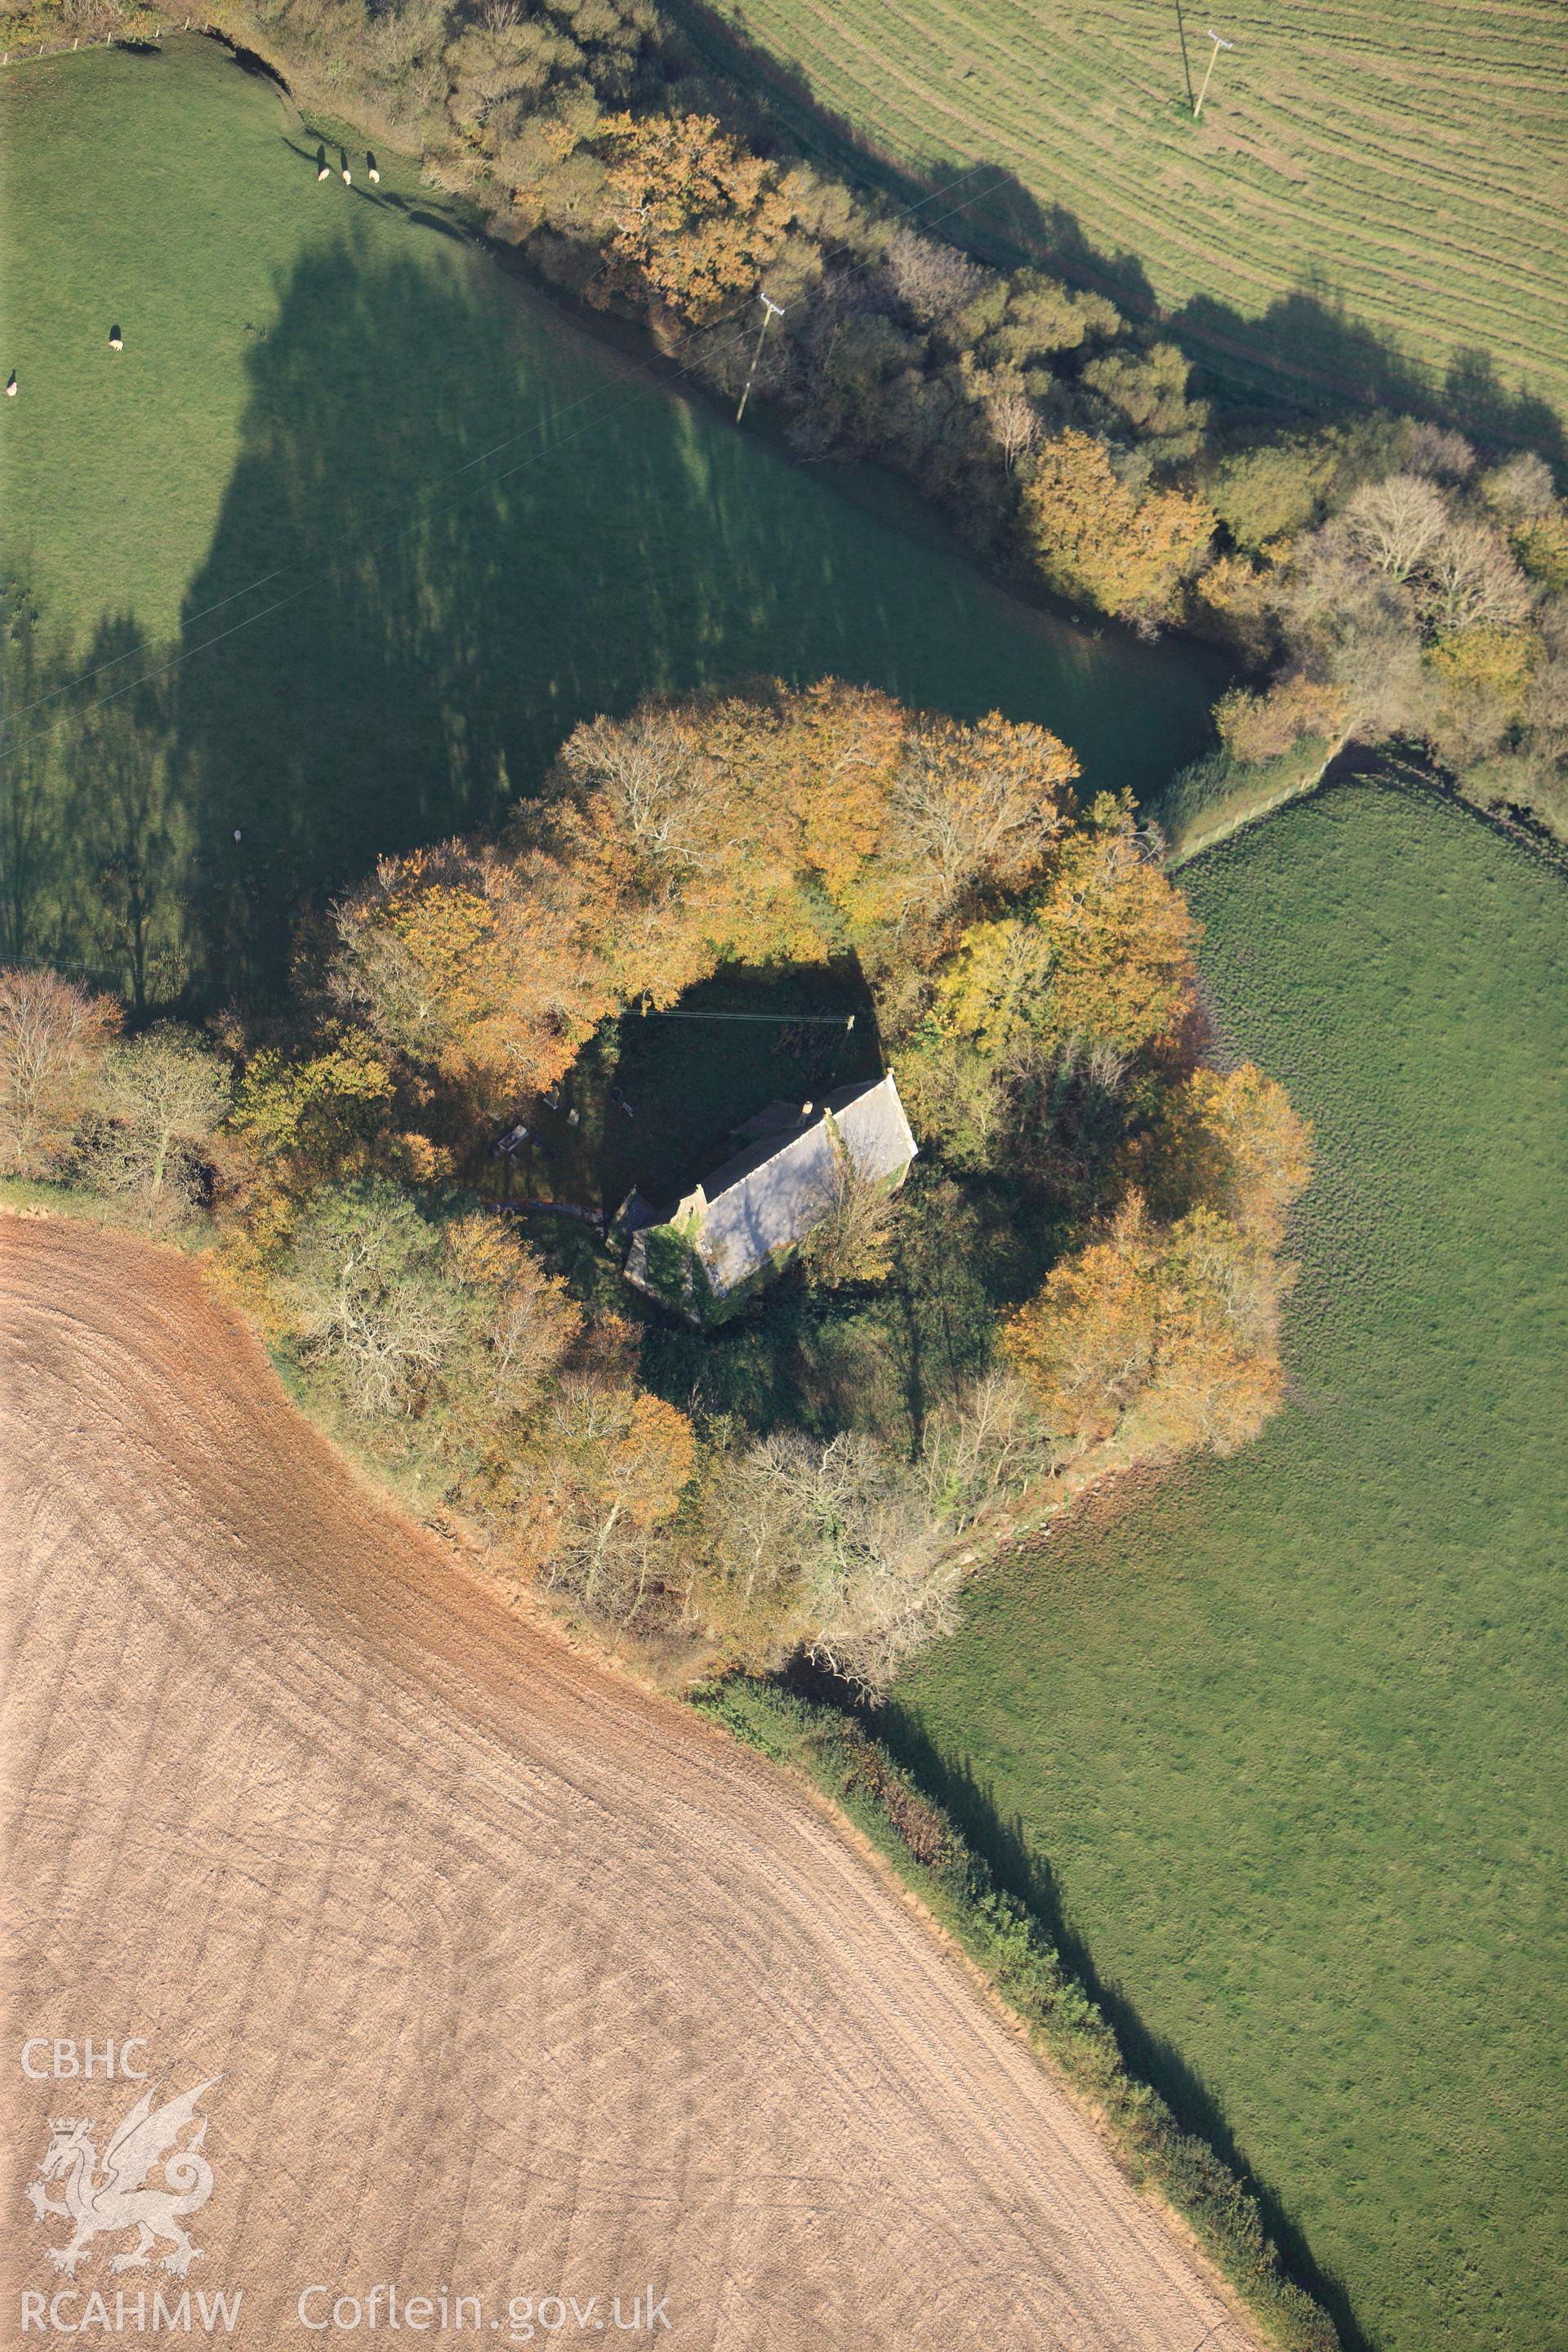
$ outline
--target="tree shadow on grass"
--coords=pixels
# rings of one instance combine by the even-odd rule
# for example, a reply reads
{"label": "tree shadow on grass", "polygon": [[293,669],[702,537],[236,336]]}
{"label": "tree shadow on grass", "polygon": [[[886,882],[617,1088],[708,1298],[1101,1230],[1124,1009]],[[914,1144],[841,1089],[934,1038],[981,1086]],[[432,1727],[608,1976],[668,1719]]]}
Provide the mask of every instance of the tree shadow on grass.
{"label": "tree shadow on grass", "polygon": [[778,674],[795,683],[832,673],[970,716],[994,707],[1055,725],[1105,782],[1163,774],[1206,734],[1211,677],[1196,655],[1082,635],[1001,595],[958,557],[921,553],[712,415],[593,345],[551,306],[511,283],[480,254],[462,263],[435,247],[388,260],[367,230],[331,252],[309,254],[282,289],[276,324],[248,355],[251,386],[239,451],[210,551],[188,593],[173,752],[178,790],[198,832],[193,996],[262,1001],[279,991],[297,912],[356,881],[379,856],[500,822],[518,796],[536,791],[563,737],[586,715],[624,712],[639,698]]}
{"label": "tree shadow on grass", "polygon": [[[0,951],[11,961],[48,963],[93,987],[124,994],[133,1019],[182,998],[190,974],[188,903],[195,836],[171,768],[174,698],[171,680],[155,673],[155,652],[132,615],[103,618],[79,659],[58,646],[42,648],[35,625],[8,630],[5,666],[8,693],[22,713],[16,726],[22,741],[0,761]],[[100,699],[71,705],[60,690],[85,670],[100,688]]]}
{"label": "tree shadow on grass", "polygon": [[857,1715],[952,1819],[968,1846],[986,1863],[998,1884],[1022,1904],[1112,2027],[1131,2074],[1160,2093],[1183,2129],[1210,2146],[1257,2200],[1267,2230],[1291,2276],[1330,2313],[1345,2352],[1377,2352],[1358,2321],[1345,2282],[1317,2262],[1305,2234],[1279,2196],[1253,2169],[1217,2094],[1190,2065],[1176,2044],[1147,2025],[1124,1989],[1098,1969],[1090,1944],[1073,1924],[1059,1880],[1019,1815],[1005,1818],[989,1786],[977,1780],[968,1756],[946,1752],[895,1698],[875,1707],[863,1705],[844,1685],[804,1669],[799,1683],[808,1695]]}

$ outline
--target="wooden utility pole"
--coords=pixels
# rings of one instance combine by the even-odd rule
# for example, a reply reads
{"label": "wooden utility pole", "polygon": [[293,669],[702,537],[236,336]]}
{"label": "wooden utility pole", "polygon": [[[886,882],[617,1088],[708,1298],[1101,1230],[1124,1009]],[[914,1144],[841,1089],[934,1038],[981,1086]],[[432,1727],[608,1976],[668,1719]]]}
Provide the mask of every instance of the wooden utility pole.
{"label": "wooden utility pole", "polygon": [[1214,45],[1194,110],[1194,120],[1197,119],[1200,115],[1218,55],[1222,49],[1234,48],[1234,42],[1223,39],[1210,28],[1207,36]]}
{"label": "wooden utility pole", "polygon": [[737,410],[735,422],[739,425],[742,418],[762,352],[763,342],[773,317],[784,315],[784,306],[778,306],[760,289],[759,298],[763,306],[763,317],[749,372]]}

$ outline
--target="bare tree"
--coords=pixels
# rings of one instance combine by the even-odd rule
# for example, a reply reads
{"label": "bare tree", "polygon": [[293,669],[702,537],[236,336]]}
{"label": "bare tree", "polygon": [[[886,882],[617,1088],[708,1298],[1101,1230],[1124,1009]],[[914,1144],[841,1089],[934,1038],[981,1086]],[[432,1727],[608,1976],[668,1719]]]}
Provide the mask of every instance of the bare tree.
{"label": "bare tree", "polygon": [[1485,624],[1503,627],[1517,625],[1530,617],[1533,601],[1530,586],[1501,535],[1490,524],[1461,520],[1447,527],[1423,557],[1417,593],[1424,617],[1438,631],[1458,631]]}
{"label": "bare tree", "polygon": [[440,1278],[440,1239],[409,1199],[389,1184],[377,1181],[319,1196],[299,1223],[281,1291],[305,1360],[318,1363],[333,1377],[353,1411],[366,1419],[405,1416],[413,1412],[456,1348],[468,1318],[461,1291]]}
{"label": "bare tree", "polygon": [[824,1444],[795,1432],[779,1432],[721,1458],[704,1503],[705,1559],[693,1579],[689,1603],[731,1656],[773,1667],[801,1653],[868,1690],[879,1691],[925,1643],[953,1628],[963,1570],[946,1527],[931,1515],[927,1479],[862,1433],[841,1433]]}
{"label": "bare tree", "polygon": [[1568,646],[1551,659],[1531,682],[1526,703],[1526,717],[1532,732],[1541,739],[1541,747],[1555,759],[1568,756]]}
{"label": "bare tree", "polygon": [[914,230],[900,226],[891,233],[883,255],[883,268],[895,295],[922,327],[937,324],[948,319],[975,298],[986,283],[988,272],[951,246],[923,238]]}
{"label": "bare tree", "polygon": [[1005,1368],[986,1372],[937,1409],[928,1422],[918,1465],[932,1517],[961,1534],[989,1504],[1018,1492],[1047,1458],[1046,1442],[1033,1392],[1016,1373]]}
{"label": "bare tree", "polygon": [[1054,735],[1033,726],[1008,727],[995,714],[973,726],[927,717],[910,731],[892,793],[910,906],[939,918],[976,881],[1018,888],[1044,866],[1052,845],[1066,827],[1077,761]]}
{"label": "bare tree", "polygon": [[1555,484],[1550,466],[1535,452],[1520,453],[1484,476],[1480,489],[1489,505],[1508,521],[1517,523],[1538,520],[1551,512],[1556,501]]}
{"label": "bare tree", "polygon": [[916,1482],[868,1438],[842,1432],[820,1450],[808,1444],[796,1454],[793,1474],[814,1539],[803,1577],[805,1607],[811,1628],[805,1647],[813,1661],[872,1692],[884,1690],[917,1652],[957,1626],[956,1599],[963,1570],[927,1515]]}
{"label": "bare tree", "polygon": [[234,1088],[230,1064],[193,1031],[162,1024],[141,1036],[112,1049],[105,1060],[101,1099],[107,1118],[94,1143],[90,1162],[95,1181],[106,1191],[137,1198],[150,1216],[177,1215],[187,1209],[199,1190],[205,1160],[228,1113]]}
{"label": "bare tree", "polygon": [[1358,635],[1415,626],[1414,601],[1409,587],[1367,560],[1358,549],[1345,521],[1341,518],[1298,541],[1284,583],[1280,610],[1288,630],[1299,645],[1304,641],[1327,646],[1352,640]]}
{"label": "bare tree", "polygon": [[1469,478],[1477,462],[1473,446],[1457,431],[1428,423],[1416,425],[1411,437],[1409,463],[1411,471],[1439,480],[1460,482]]}
{"label": "bare tree", "polygon": [[638,860],[655,867],[712,868],[726,851],[718,818],[722,782],[716,764],[701,753],[690,724],[671,712],[644,709],[624,721],[599,717],[578,727],[563,748],[560,764],[577,786],[607,796],[618,837]]}
{"label": "bare tree", "polygon": [[839,1288],[854,1283],[874,1283],[885,1280],[893,1268],[900,1195],[863,1173],[830,1121],[834,1150],[826,1213],[802,1241],[797,1256],[808,1281],[822,1288]]}
{"label": "bare tree", "polygon": [[1362,487],[1348,503],[1342,522],[1355,551],[1397,582],[1406,581],[1436,546],[1448,523],[1447,502],[1431,481],[1408,472]]}
{"label": "bare tree", "polygon": [[531,1252],[519,1251],[516,1266],[492,1313],[489,1336],[491,1398],[496,1405],[510,1413],[528,1410],[556,1370],[581,1328],[584,1318],[559,1277],[549,1276]]}
{"label": "bare tree", "polygon": [[1374,625],[1350,635],[1329,654],[1327,666],[1331,684],[1343,698],[1345,733],[1374,740],[1415,730],[1425,715],[1430,680],[1423,666],[1420,640],[1413,629],[1394,625]]}
{"label": "bare tree", "polygon": [[81,989],[47,971],[15,969],[0,972],[0,1164],[22,1175],[44,1175],[56,1166],[69,1145],[95,1087],[105,1047],[121,1023],[120,1010],[107,999],[89,997]]}
{"label": "bare tree", "polygon": [[778,1433],[752,1449],[744,1465],[758,1524],[770,1517],[769,1558],[781,1564],[795,1601],[780,1630],[788,1646],[799,1646],[817,1663],[869,1690],[884,1689],[904,1662],[956,1622],[955,1598],[963,1572],[930,1520],[919,1484],[906,1469],[865,1435],[843,1432],[821,1444],[795,1433]]}
{"label": "bare tree", "polygon": [[1019,460],[1039,443],[1044,426],[1040,414],[1021,385],[1005,384],[987,398],[984,414],[993,436],[1002,452],[1006,471],[1012,475]]}

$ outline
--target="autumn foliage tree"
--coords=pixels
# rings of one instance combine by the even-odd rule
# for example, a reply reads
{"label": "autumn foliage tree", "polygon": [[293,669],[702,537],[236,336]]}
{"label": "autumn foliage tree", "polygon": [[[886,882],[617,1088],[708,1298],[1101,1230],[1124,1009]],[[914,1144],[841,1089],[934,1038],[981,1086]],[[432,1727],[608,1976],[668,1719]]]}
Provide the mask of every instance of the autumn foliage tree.
{"label": "autumn foliage tree", "polygon": [[1022,911],[979,922],[965,931],[939,984],[939,1020],[950,1033],[967,1038],[991,1061],[1100,1045],[1125,1055],[1146,1044],[1168,1025],[1193,981],[1192,951],[1198,931],[1184,902],[1141,843],[1130,803],[1101,795],[1091,807],[1088,824],[1064,838],[1042,885]]}
{"label": "autumn foliage tree", "polygon": [[523,1540],[537,1547],[544,1582],[571,1593],[597,1616],[623,1622],[633,1617],[666,1573],[666,1562],[657,1546],[657,1532],[675,1511],[697,1462],[696,1434],[688,1415],[629,1379],[616,1384],[581,1378],[561,1385],[552,1401],[547,1429],[533,1461],[518,1465],[517,1506],[531,1522]]}
{"label": "autumn foliage tree", "polygon": [[1076,761],[1049,731],[990,716],[972,727],[908,712],[881,693],[826,681],[804,692],[780,688],[674,707],[647,705],[626,721],[592,720],[568,739],[543,801],[519,813],[516,840],[505,849],[455,844],[381,866],[374,881],[339,910],[338,998],[384,1045],[419,1066],[512,1092],[553,1084],[602,1019],[631,1001],[664,1007],[724,961],[817,961],[853,938],[869,958],[933,962],[966,912],[1043,873],[1069,822]]}
{"label": "autumn foliage tree", "polygon": [[301,1191],[368,1171],[385,1133],[395,1105],[395,1087],[388,1058],[364,1032],[350,1027],[321,1040],[319,1052],[291,1060],[273,1048],[261,1048],[247,1061],[237,1094],[234,1124],[272,1181]]}
{"label": "autumn foliage tree", "polygon": [[772,165],[749,152],[707,114],[623,114],[607,119],[601,131],[616,205],[608,257],[621,283],[651,294],[685,324],[706,325],[728,305],[753,294],[768,261],[778,250],[791,220],[791,203]]}
{"label": "autumn foliage tree", "polygon": [[68,1151],[100,1083],[106,1049],[121,1028],[121,1007],[46,970],[14,968],[0,971],[0,1165],[6,1173],[35,1177],[56,1173]]}
{"label": "autumn foliage tree", "polygon": [[1025,530],[1044,578],[1063,595],[1131,616],[1156,619],[1167,615],[1184,582],[1199,568],[1213,537],[1215,518],[1201,499],[1170,488],[1135,490],[1117,477],[1106,444],[1089,434],[1069,429],[1041,446],[1023,502]]}
{"label": "autumn foliage tree", "polygon": [[1215,719],[1223,744],[1235,760],[1259,764],[1285,754],[1305,735],[1317,735],[1338,742],[1344,735],[1349,713],[1348,698],[1342,688],[1300,672],[1279,681],[1261,696],[1238,688],[1227,691],[1215,707]]}
{"label": "autumn foliage tree", "polygon": [[1201,1066],[1163,1096],[1157,1116],[1128,1149],[1127,1164],[1131,1181],[1142,1191],[1154,1215],[1173,1222],[1201,1205],[1217,1210],[1264,1247],[1276,1249],[1283,1238],[1286,1214],[1309,1181],[1311,1166],[1311,1129],[1294,1109],[1284,1088],[1249,1062],[1228,1073]]}
{"label": "autumn foliage tree", "polygon": [[1005,1327],[1004,1351],[1036,1392],[1047,1431],[1068,1454],[1115,1442],[1121,1461],[1167,1459],[1199,1446],[1227,1454],[1254,1435],[1281,1400],[1282,1380],[1278,1353],[1279,1276],[1266,1251],[1216,1211],[1202,1207],[1169,1228],[1152,1223],[1142,1196],[1133,1192],[1100,1237],[1053,1268],[1039,1294]]}
{"label": "autumn foliage tree", "polygon": [[1279,1085],[1248,1063],[1230,1074],[1198,1066],[1163,1097],[1156,1119],[1128,1147],[1126,1192],[1116,1213],[1086,1244],[1062,1260],[1004,1333],[1005,1353],[1034,1390],[1047,1428],[1068,1451],[1111,1444],[1124,1461],[1168,1458],[1200,1446],[1227,1453],[1255,1434],[1283,1396],[1278,1345],[1279,1308],[1289,1276],[1277,1259],[1288,1212],[1310,1176],[1310,1133]]}

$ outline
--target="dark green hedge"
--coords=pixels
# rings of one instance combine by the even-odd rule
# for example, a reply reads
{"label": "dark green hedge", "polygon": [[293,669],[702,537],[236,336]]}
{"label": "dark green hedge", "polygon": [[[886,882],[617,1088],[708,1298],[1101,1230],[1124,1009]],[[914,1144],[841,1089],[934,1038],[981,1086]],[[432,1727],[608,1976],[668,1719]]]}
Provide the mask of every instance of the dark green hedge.
{"label": "dark green hedge", "polygon": [[1253,2194],[1205,2142],[1182,2130],[1159,2094],[1130,2076],[1112,2029],[1022,1905],[996,1885],[988,1868],[889,1753],[849,1717],[763,1682],[736,1678],[705,1686],[692,1696],[699,1709],[752,1748],[800,1771],[840,1806],[983,1970],[1071,2086],[1103,2113],[1121,2160],[1136,2183],[1156,2185],[1181,2213],[1275,2343],[1289,2352],[1339,2352],[1337,2331],[1318,2304],[1285,2275]]}

